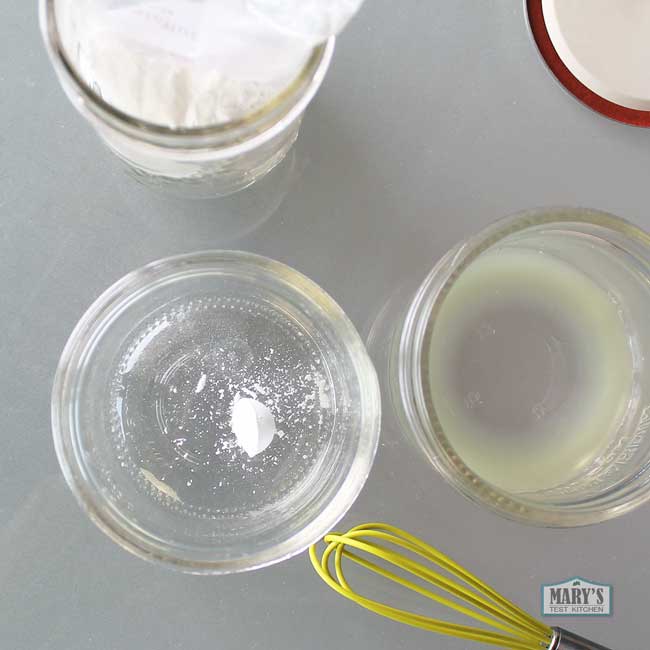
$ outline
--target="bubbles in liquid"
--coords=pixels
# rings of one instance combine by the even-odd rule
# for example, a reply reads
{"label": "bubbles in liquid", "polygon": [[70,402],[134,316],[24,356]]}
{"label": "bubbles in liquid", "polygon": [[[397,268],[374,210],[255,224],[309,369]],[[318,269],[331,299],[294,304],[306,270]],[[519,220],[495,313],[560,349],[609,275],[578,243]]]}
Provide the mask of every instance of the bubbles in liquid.
{"label": "bubbles in liquid", "polygon": [[[174,302],[141,323],[122,350],[111,387],[113,434],[123,465],[142,491],[167,507],[189,515],[221,517],[251,511],[277,501],[303,479],[318,462],[326,448],[333,425],[335,408],[330,371],[311,337],[273,305],[232,298],[199,297],[185,302]],[[240,397],[251,397],[266,405],[272,413],[279,433],[267,449],[251,459],[238,445],[231,428],[232,405]]]}

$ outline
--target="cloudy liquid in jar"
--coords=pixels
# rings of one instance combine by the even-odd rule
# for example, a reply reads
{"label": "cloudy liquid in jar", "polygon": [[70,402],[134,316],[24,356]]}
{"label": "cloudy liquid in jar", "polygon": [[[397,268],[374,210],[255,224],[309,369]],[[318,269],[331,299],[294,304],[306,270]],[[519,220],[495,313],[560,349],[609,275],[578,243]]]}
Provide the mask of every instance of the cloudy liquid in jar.
{"label": "cloudy liquid in jar", "polygon": [[606,450],[621,423],[630,399],[634,365],[624,314],[614,297],[582,271],[563,259],[543,251],[544,247],[512,245],[483,253],[460,275],[441,305],[429,343],[428,357],[429,395],[441,429],[454,453],[481,479],[501,489],[515,493],[529,493],[555,488],[570,483],[590,468]]}

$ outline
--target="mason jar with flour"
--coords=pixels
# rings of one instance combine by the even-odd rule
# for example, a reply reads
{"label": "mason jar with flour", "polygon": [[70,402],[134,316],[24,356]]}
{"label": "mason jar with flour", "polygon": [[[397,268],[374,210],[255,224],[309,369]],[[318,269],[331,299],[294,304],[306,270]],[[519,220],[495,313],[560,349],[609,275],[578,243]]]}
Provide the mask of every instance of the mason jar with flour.
{"label": "mason jar with flour", "polygon": [[244,188],[268,172],[284,158],[297,137],[302,115],[323,81],[334,50],[333,30],[318,30],[317,36],[287,28],[258,3],[236,0],[41,0],[41,27],[54,68],[67,95],[108,146],[141,182],[185,194],[199,196],[225,195]]}

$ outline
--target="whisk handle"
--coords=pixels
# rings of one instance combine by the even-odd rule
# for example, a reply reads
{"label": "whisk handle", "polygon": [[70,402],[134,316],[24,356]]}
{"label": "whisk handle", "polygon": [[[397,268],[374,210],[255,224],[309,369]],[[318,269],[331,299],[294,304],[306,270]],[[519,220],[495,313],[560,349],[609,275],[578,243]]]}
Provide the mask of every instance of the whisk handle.
{"label": "whisk handle", "polygon": [[554,628],[555,635],[551,644],[548,650],[609,650],[609,649],[601,645],[588,640],[561,628]]}

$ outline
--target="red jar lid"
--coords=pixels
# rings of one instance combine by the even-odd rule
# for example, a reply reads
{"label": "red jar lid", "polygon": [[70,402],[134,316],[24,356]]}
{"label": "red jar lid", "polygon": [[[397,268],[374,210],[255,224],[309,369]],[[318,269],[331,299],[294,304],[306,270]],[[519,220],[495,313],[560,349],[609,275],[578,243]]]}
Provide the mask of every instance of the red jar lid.
{"label": "red jar lid", "polygon": [[529,20],[532,32],[540,51],[548,66],[562,84],[578,99],[599,113],[618,121],[638,126],[650,127],[650,2],[645,0],[527,0]]}

